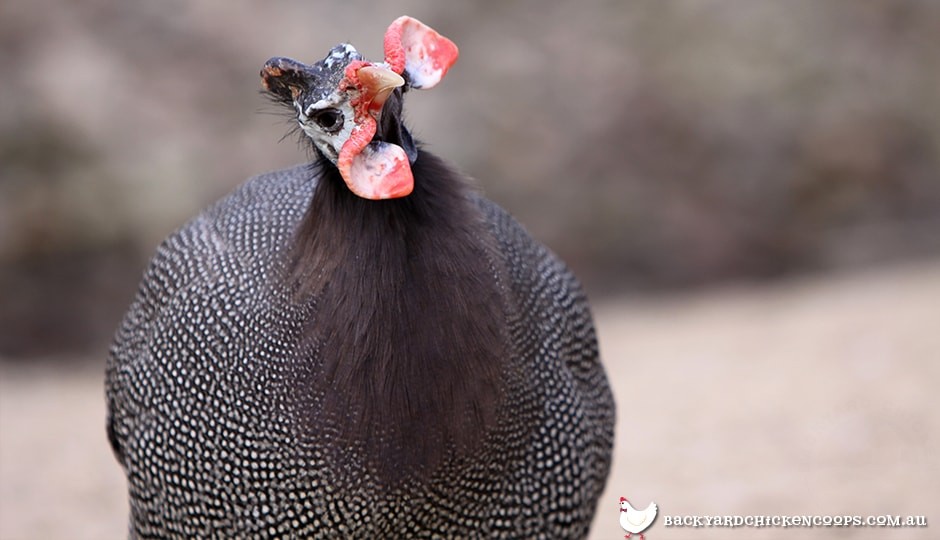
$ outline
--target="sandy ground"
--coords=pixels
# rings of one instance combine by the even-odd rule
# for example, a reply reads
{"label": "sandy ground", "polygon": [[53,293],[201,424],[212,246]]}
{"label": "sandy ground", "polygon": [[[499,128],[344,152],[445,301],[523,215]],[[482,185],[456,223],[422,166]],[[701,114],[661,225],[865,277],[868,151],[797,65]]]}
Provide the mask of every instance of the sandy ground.
{"label": "sandy ground", "polygon": [[[624,495],[641,507],[653,499],[660,507],[660,517],[647,532],[649,540],[677,538],[849,538],[910,539],[940,534],[940,409],[934,390],[940,381],[940,263],[934,262],[847,275],[809,278],[764,287],[738,287],[663,298],[598,302],[596,314],[604,356],[618,401],[619,418],[614,469],[599,508],[592,539],[622,538],[617,501]],[[2,539],[102,539],[123,537],[126,508],[123,475],[111,456],[105,437],[101,370],[95,366],[71,368],[59,364],[18,366],[0,362],[0,535]],[[927,515],[927,529],[681,529],[665,527],[663,515]]]}

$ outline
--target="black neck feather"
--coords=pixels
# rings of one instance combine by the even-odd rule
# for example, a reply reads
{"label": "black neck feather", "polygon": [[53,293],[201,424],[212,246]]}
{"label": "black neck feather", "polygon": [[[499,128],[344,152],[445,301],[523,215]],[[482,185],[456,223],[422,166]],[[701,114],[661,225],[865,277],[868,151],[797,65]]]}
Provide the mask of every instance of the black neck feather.
{"label": "black neck feather", "polygon": [[495,255],[495,243],[465,182],[433,155],[420,150],[412,167],[416,186],[408,198],[382,201],[363,200],[350,192],[331,163],[321,162],[322,173],[308,212],[297,232],[293,277],[303,300],[315,306],[302,338],[307,350],[318,351],[314,380],[302,382],[321,403],[310,407],[309,427],[321,433],[330,433],[340,454],[356,448],[380,477],[393,482],[412,476],[430,474],[445,461],[473,451],[493,424],[501,394],[502,366],[507,344],[502,270]]}

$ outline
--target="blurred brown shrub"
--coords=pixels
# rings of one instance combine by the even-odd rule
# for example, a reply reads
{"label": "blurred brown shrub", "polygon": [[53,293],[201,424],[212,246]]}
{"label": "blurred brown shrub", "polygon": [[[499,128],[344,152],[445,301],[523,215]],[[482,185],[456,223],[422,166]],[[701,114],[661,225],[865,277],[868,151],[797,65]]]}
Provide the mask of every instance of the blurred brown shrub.
{"label": "blurred brown shrub", "polygon": [[746,0],[569,3],[485,2],[433,7],[408,0],[375,7],[363,2],[183,2],[22,0],[0,8],[0,65],[5,75],[0,91],[0,357],[58,353],[79,348],[102,350],[155,243],[202,207],[251,175],[308,158],[291,142],[276,144],[287,127],[258,94],[257,69],[268,56],[285,55],[314,61],[335,43],[350,39],[368,56],[379,57],[383,29],[397,14],[412,13],[459,43],[463,58],[440,88],[408,97],[410,124],[431,149],[454,161],[573,266],[594,292],[685,286],[940,253],[940,33],[940,3],[920,0],[750,2]]}

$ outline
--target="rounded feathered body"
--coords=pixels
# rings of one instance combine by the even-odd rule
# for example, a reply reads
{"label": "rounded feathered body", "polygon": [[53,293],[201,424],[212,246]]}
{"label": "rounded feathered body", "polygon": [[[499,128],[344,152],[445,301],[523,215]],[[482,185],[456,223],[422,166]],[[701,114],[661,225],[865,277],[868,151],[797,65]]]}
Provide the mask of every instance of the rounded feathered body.
{"label": "rounded feathered body", "polygon": [[107,365],[108,435],[128,478],[131,537],[344,538],[348,537],[575,538],[586,534],[609,470],[615,407],[599,357],[590,311],[581,287],[566,267],[498,206],[470,190],[431,155],[423,152],[415,163],[415,184],[425,190],[373,213],[341,199],[335,169],[308,165],[257,176],[183,226],[160,245],[115,339]]}

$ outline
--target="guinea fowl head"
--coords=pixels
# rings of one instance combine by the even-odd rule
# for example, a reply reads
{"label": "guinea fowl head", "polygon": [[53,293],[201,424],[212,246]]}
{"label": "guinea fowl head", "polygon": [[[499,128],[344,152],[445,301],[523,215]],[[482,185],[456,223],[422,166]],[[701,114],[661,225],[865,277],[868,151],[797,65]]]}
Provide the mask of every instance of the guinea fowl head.
{"label": "guinea fowl head", "polygon": [[385,61],[378,63],[366,61],[351,44],[341,44],[334,47],[324,59],[310,66],[289,58],[275,57],[267,61],[261,72],[264,87],[278,101],[290,106],[296,112],[299,125],[321,155],[335,165],[351,191],[361,197],[374,200],[404,197],[412,192],[414,182],[411,167],[417,157],[418,151],[410,134],[401,122],[402,94],[409,88],[431,88],[441,80],[458,56],[457,45],[415,19],[403,15],[389,26],[384,39]]}

